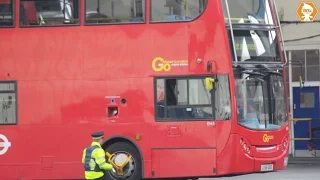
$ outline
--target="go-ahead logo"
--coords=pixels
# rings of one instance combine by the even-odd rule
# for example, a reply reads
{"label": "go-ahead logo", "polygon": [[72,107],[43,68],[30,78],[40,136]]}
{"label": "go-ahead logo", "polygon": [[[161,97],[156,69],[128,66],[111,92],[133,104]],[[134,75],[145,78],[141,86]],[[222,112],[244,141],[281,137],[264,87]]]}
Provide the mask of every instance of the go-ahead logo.
{"label": "go-ahead logo", "polygon": [[264,134],[263,137],[263,142],[267,143],[268,142],[274,138],[274,137],[270,135]]}
{"label": "go-ahead logo", "polygon": [[8,150],[10,146],[11,148],[11,142],[9,142],[7,137],[5,135],[1,134],[0,135],[0,155],[2,155],[6,153]]}
{"label": "go-ahead logo", "polygon": [[169,71],[170,71],[172,67],[183,66],[188,66],[188,60],[165,60],[165,59],[161,57],[157,57],[153,59],[152,64],[152,69],[157,72],[164,71],[168,72]]}

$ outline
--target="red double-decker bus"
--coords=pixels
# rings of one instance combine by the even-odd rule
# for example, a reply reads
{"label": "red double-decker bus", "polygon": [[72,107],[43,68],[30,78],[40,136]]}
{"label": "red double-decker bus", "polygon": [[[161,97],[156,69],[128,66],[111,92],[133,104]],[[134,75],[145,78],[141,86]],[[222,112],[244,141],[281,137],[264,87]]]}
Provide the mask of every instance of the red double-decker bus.
{"label": "red double-decker bus", "polygon": [[83,149],[89,145],[91,140],[90,133],[103,130],[106,138],[102,148],[114,156],[109,160],[120,167],[115,171],[106,172],[106,176],[112,179],[137,180],[143,178],[195,178],[286,169],[287,163],[289,135],[287,99],[283,66],[286,62],[274,0],[70,0],[0,0],[0,99],[2,109],[0,113],[0,179],[71,179],[84,178],[84,171],[81,159]]}

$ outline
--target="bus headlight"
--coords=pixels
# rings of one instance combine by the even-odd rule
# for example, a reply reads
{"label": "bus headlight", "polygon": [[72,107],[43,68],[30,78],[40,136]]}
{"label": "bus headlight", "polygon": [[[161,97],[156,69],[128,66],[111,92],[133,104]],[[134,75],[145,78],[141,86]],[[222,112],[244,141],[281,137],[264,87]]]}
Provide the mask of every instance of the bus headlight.
{"label": "bus headlight", "polygon": [[249,141],[243,138],[240,138],[240,146],[241,146],[243,151],[247,154],[250,154],[250,152],[251,154],[250,147]]}
{"label": "bus headlight", "polygon": [[285,136],[285,137],[282,142],[282,150],[285,150],[288,146],[288,136]]}

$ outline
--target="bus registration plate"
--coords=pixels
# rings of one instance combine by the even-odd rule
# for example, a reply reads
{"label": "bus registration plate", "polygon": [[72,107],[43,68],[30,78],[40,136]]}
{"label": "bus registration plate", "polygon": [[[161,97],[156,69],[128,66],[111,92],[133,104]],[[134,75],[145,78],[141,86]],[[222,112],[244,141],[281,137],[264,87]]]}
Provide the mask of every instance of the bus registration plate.
{"label": "bus registration plate", "polygon": [[273,164],[263,164],[265,165],[261,165],[261,171],[273,171]]}

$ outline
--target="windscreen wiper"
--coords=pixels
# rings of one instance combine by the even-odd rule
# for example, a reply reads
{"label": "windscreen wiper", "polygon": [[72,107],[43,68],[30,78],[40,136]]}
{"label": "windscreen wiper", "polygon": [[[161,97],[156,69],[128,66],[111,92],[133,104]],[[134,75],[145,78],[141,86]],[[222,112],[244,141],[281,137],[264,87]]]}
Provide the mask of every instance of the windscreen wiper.
{"label": "windscreen wiper", "polygon": [[251,75],[256,76],[260,76],[264,77],[266,75],[261,73],[248,70],[244,70],[243,72],[242,70],[242,73],[249,74],[251,77]]}
{"label": "windscreen wiper", "polygon": [[273,75],[282,76],[282,73],[275,71],[274,71],[269,68],[264,64],[257,64],[256,67],[259,68],[266,70],[269,75]]}
{"label": "windscreen wiper", "polygon": [[245,62],[251,62],[249,61],[254,62],[272,62],[276,59],[273,57],[259,56],[258,57],[254,57],[249,59],[246,59]]}
{"label": "windscreen wiper", "polygon": [[[250,75],[249,76],[249,77],[253,76],[257,77],[256,76],[260,77],[259,76],[263,78],[264,77],[267,75],[257,72],[255,72],[244,67],[240,65],[235,65],[234,67],[239,69],[241,73],[246,74]],[[260,79],[262,78],[257,78]]]}

